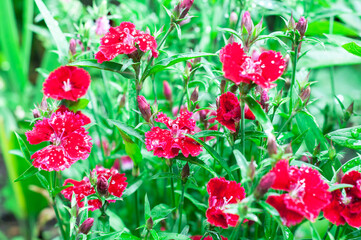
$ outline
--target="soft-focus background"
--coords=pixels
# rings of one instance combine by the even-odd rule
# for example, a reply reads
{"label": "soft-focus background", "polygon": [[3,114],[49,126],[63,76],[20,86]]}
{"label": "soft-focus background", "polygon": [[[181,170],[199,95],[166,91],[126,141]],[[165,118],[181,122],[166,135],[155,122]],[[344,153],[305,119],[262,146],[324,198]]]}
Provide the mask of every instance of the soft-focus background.
{"label": "soft-focus background", "polygon": [[[340,127],[343,121],[340,117],[345,109],[354,101],[354,112],[360,112],[361,104],[361,58],[349,53],[340,46],[344,43],[352,41],[360,44],[361,24],[361,0],[291,0],[287,1],[265,0],[196,0],[189,14],[194,16],[189,23],[184,23],[180,34],[173,32],[167,41],[166,48],[167,53],[175,53],[188,52],[192,50],[213,53],[222,48],[230,34],[220,28],[234,28],[241,9],[250,11],[254,22],[258,23],[262,17],[266,29],[262,34],[267,34],[271,31],[282,31],[286,29],[287,20],[292,13],[296,20],[301,16],[305,16],[309,23],[306,35],[315,40],[302,45],[303,50],[309,50],[299,63],[299,69],[310,69],[310,75],[301,71],[297,77],[299,81],[309,78],[312,84],[312,97],[315,101],[308,108],[325,134]],[[47,193],[40,187],[35,177],[18,183],[13,181],[28,168],[27,162],[22,158],[14,132],[15,131],[24,137],[25,131],[31,128],[32,110],[42,99],[42,83],[49,73],[60,65],[55,43],[33,0],[2,0],[0,10],[1,19],[0,24],[0,239],[29,239],[33,238],[50,239],[54,234],[54,215],[47,203]],[[168,27],[170,20],[163,7],[172,10],[178,1],[172,0],[112,0],[105,4],[100,0],[44,0],[45,4],[58,22],[68,41],[72,38],[80,39],[90,48],[82,50],[79,44],[77,50],[90,58],[98,46],[99,38],[95,33],[95,20],[100,17],[106,15],[111,19],[111,25],[116,26],[123,21],[133,21],[139,29],[145,30],[147,26],[152,34],[163,26]],[[98,121],[103,122],[102,116],[113,114],[122,117],[119,105],[123,94],[127,92],[124,82],[129,81],[116,75],[89,69],[92,76],[92,85],[88,98],[92,101],[87,113],[95,110],[99,117]],[[196,77],[191,86],[200,85],[202,102],[214,104],[216,86],[210,70],[220,69],[220,63],[216,57]],[[174,87],[174,100],[181,94],[182,81],[181,76],[185,64],[179,64],[169,71],[155,75],[159,105],[165,104],[162,88],[162,81],[167,79]],[[112,209],[111,221],[115,228],[132,224],[132,200],[126,199],[124,203],[117,203]],[[276,40],[269,39],[258,43],[260,47],[276,49],[285,55],[287,50]],[[80,163],[70,171],[65,171],[63,176],[81,179],[83,174],[82,167],[86,163]],[[154,99],[153,93],[145,85],[143,93],[148,99]],[[361,121],[355,114],[348,125],[359,125]],[[93,148],[92,159],[96,159],[100,154],[99,148]],[[346,151],[341,158],[350,159],[355,153]],[[107,77],[111,86],[106,87],[101,79]],[[91,132],[94,140],[98,141],[93,128]],[[279,84],[287,87],[287,79]],[[31,152],[40,147],[29,146]],[[193,205],[185,210],[191,213]],[[106,126],[100,130],[107,134]],[[150,196],[153,201],[157,196]],[[150,184],[147,189],[151,192]],[[146,85],[152,82],[147,80]]]}

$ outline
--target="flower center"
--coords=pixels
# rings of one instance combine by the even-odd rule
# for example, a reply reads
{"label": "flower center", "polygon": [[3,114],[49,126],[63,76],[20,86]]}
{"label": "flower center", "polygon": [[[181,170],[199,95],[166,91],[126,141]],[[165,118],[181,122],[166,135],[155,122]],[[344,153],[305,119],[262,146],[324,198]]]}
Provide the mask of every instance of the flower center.
{"label": "flower center", "polygon": [[347,196],[345,190],[343,190],[342,193],[341,198],[341,202],[346,205],[350,204],[352,200],[352,197],[351,196]]}
{"label": "flower center", "polygon": [[67,92],[71,90],[72,88],[69,77],[66,81],[63,81],[63,88],[65,92]]}
{"label": "flower center", "polygon": [[244,75],[256,73],[261,73],[261,71],[260,62],[253,62],[251,58],[247,58],[243,64],[242,63],[241,68],[242,70],[241,75]]}
{"label": "flower center", "polygon": [[291,190],[289,194],[291,197],[291,198],[295,199],[299,199],[303,197],[304,192],[305,188],[305,179],[301,179],[303,180],[298,181],[295,187]]}

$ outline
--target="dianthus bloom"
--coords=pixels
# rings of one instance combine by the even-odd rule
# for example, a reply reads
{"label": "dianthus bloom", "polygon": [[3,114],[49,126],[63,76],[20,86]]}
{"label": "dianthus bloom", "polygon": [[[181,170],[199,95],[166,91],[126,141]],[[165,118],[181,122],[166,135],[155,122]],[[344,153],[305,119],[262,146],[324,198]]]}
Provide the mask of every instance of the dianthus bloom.
{"label": "dianthus bloom", "polygon": [[[109,184],[105,190],[111,195],[120,198],[122,195],[127,185],[125,174],[121,174],[114,168],[110,169],[106,169],[103,167],[98,166],[92,171],[92,175],[96,176],[97,180],[104,178],[107,184],[110,178]],[[71,179],[65,179],[64,186],[69,183],[73,185],[61,191],[66,199],[71,200],[74,193],[76,198],[77,204],[80,208],[84,206],[84,201],[82,200],[86,197],[96,193],[95,189],[92,185],[87,177],[84,177],[82,181],[78,181]],[[89,206],[90,206],[90,210],[93,211],[100,208],[102,205],[101,201],[97,199],[92,199],[87,201]],[[114,200],[107,200],[110,202],[114,202]]]}
{"label": "dianthus bloom", "polygon": [[90,76],[86,70],[72,66],[62,66],[57,69],[51,73],[45,81],[43,85],[43,91],[45,96],[52,98],[56,100],[61,100],[65,99],[73,101],[77,101],[80,98],[85,95],[89,87],[91,81]]}
{"label": "dianthus bloom", "polygon": [[271,88],[275,86],[272,82],[278,79],[282,75],[285,68],[285,62],[280,53],[273,51],[265,51],[261,53],[257,59],[252,59],[251,57],[247,56],[242,47],[239,43],[234,42],[225,46],[220,52],[220,60],[223,64],[223,70],[225,77],[229,79],[238,85],[242,82],[249,84],[252,82],[266,89]]}
{"label": "dianthus bloom", "polygon": [[[217,110],[217,118],[216,118],[219,123],[226,127],[230,130],[235,132],[236,130],[236,126],[234,125],[240,121],[241,117],[241,110],[240,103],[236,95],[231,92],[229,92],[222,94],[219,98],[219,106]],[[245,105],[245,118],[250,120],[254,120],[255,118],[254,114],[251,111],[247,105]]]}
{"label": "dianthus bloom", "polygon": [[311,221],[314,221],[317,217],[322,209],[329,204],[331,196],[330,192],[328,192],[328,186],[321,178],[321,176],[318,171],[304,165],[299,168],[295,166],[289,166],[288,160],[280,160],[271,171],[276,174],[276,177],[274,183],[271,188],[278,190],[283,190],[288,192],[280,195],[272,195],[267,198],[266,202],[275,208],[278,212],[284,224],[288,226],[300,223],[305,217]]}
{"label": "dianthus bloom", "polygon": [[95,55],[95,57],[98,61],[100,63],[114,59],[117,55],[122,54],[131,54],[139,49],[144,52],[151,50],[154,57],[158,57],[157,45],[156,41],[154,37],[148,34],[136,29],[134,24],[129,22],[123,22],[117,27],[110,27],[109,31],[101,39],[99,50]]}
{"label": "dianthus bloom", "polygon": [[168,117],[163,113],[159,113],[155,121],[163,123],[167,126],[168,129],[162,129],[158,127],[152,127],[150,131],[145,134],[146,140],[146,147],[148,151],[154,150],[154,155],[160,157],[173,158],[179,154],[180,150],[185,157],[187,157],[190,155],[195,156],[199,155],[202,150],[201,145],[192,139],[183,134],[193,134],[195,129],[195,122],[192,118],[192,113],[185,110],[174,120],[173,120]]}
{"label": "dianthus bloom", "polygon": [[[191,236],[190,239],[193,240],[201,240],[203,236],[199,236],[201,235],[197,236]],[[215,240],[210,236],[208,236],[203,239],[205,240]],[[221,236],[221,239],[224,240],[228,240],[228,238]]]}
{"label": "dianthus bloom", "polygon": [[27,139],[30,144],[38,144],[42,142],[47,141],[52,144],[34,153],[31,157],[34,167],[49,171],[56,171],[63,170],[70,167],[72,164],[81,159],[87,159],[90,153],[92,145],[91,138],[83,126],[89,121],[89,118],[79,112],[78,113],[74,113],[64,108],[60,108],[59,110],[51,115],[50,119],[46,118],[37,122],[32,131],[27,131],[26,133]]}
{"label": "dianthus bloom", "polygon": [[234,181],[228,181],[223,178],[213,178],[208,182],[207,187],[207,191],[209,195],[209,207],[206,212],[207,221],[214,226],[221,227],[226,229],[229,225],[233,227],[237,225],[239,219],[239,215],[227,213],[224,211],[226,205],[230,204],[234,204],[239,202],[245,198],[245,191],[241,184]]}
{"label": "dianthus bloom", "polygon": [[342,177],[341,184],[350,184],[354,186],[351,188],[345,188],[344,191],[338,189],[332,192],[332,199],[330,204],[323,209],[324,213],[324,217],[334,224],[337,225],[344,225],[346,222],[351,226],[356,228],[361,227],[361,173],[357,171],[350,171]]}

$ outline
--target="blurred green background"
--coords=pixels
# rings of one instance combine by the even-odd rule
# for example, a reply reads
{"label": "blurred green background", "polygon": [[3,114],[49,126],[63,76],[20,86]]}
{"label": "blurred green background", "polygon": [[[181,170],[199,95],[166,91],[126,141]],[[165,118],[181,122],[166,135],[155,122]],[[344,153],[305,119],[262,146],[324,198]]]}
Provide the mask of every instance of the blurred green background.
{"label": "blurred green background", "polygon": [[[297,80],[301,82],[307,79],[307,70],[310,70],[309,81],[313,82],[312,93],[313,101],[309,109],[316,119],[324,134],[339,128],[342,124],[341,117],[345,109],[354,101],[354,112],[359,112],[361,107],[361,58],[348,53],[340,45],[353,41],[360,44],[361,22],[361,0],[311,0],[307,1],[293,0],[286,1],[266,0],[196,0],[190,12],[193,17],[190,22],[182,26],[181,37],[174,31],[167,41],[166,48],[167,53],[175,53],[188,52],[192,50],[213,53],[222,48],[229,35],[220,28],[233,28],[237,22],[229,20],[230,15],[233,11],[238,15],[244,10],[250,11],[254,22],[258,23],[262,17],[266,28],[262,35],[275,31],[284,31],[288,20],[292,14],[296,20],[301,16],[305,16],[309,23],[306,35],[315,41],[302,44],[302,49],[308,53],[300,59]],[[46,230],[51,230],[54,223],[51,211],[48,207],[46,196],[36,180],[32,178],[22,182],[13,183],[15,179],[27,169],[29,165],[21,156],[14,131],[24,137],[25,131],[29,129],[34,104],[40,104],[42,97],[42,84],[48,73],[60,65],[55,42],[52,38],[34,1],[30,0],[2,0],[0,11],[2,18],[0,22],[0,239],[29,239],[36,237],[47,239],[53,234],[43,235]],[[164,26],[168,28],[169,18],[163,6],[170,10],[178,2],[174,0],[116,0],[108,1],[105,8],[100,8],[102,1],[82,0],[44,0],[45,4],[58,22],[68,41],[72,38],[79,38],[88,43],[89,48],[83,53],[91,58],[92,54],[98,47],[99,37],[94,34],[95,19],[107,13],[114,27],[123,21],[132,21],[141,29],[149,28],[152,33]],[[124,80],[109,74],[113,86],[119,86],[109,89],[102,84],[99,71],[92,70],[92,87],[90,95],[99,96],[108,91],[110,102],[106,105],[101,98],[93,100],[97,113],[108,112],[117,113],[121,97],[126,91]],[[156,75],[157,96],[160,102],[166,102],[162,92],[162,80],[168,80],[173,86],[181,88],[182,82],[179,76],[183,70],[183,65],[177,66],[173,70]],[[205,72],[198,75],[193,87],[199,84],[203,93],[203,100],[211,102],[214,82],[209,74]],[[276,40],[259,41],[258,45],[265,48],[276,49],[286,54],[287,50]],[[143,94],[150,99],[154,99],[151,88],[144,87]],[[216,58],[209,65],[209,69],[219,69],[220,64]],[[360,124],[360,119],[356,114],[347,125]],[[30,152],[39,148],[29,145]],[[346,151],[343,156],[348,159],[347,154],[355,155]],[[288,83],[287,79],[280,85]],[[178,92],[174,91],[176,100]]]}

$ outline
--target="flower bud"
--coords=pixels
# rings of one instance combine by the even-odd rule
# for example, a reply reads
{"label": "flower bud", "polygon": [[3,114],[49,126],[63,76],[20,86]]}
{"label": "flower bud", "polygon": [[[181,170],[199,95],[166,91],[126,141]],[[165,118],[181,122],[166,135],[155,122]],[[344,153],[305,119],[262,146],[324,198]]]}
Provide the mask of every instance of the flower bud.
{"label": "flower bud", "polygon": [[152,230],[153,229],[153,225],[154,225],[152,217],[150,217],[146,222],[146,227],[148,230]]}
{"label": "flower bud", "polygon": [[226,85],[226,80],[221,80],[220,88],[221,94],[224,94],[225,93]]}
{"label": "flower bud", "polygon": [[275,137],[273,135],[269,135],[267,145],[268,152],[270,157],[273,155],[277,154],[278,150],[278,149]]}
{"label": "flower bud", "polygon": [[292,30],[296,28],[296,24],[294,20],[292,13],[291,16],[288,22],[288,24],[287,28],[290,30]]}
{"label": "flower bud", "polygon": [[199,91],[199,87],[197,86],[194,90],[191,95],[190,100],[191,101],[194,103],[198,101]]}
{"label": "flower bud", "polygon": [[205,110],[200,110],[199,113],[200,120],[203,124],[206,120],[207,114]]}
{"label": "flower bud", "polygon": [[227,44],[231,44],[235,42],[235,39],[233,33],[227,41]]}
{"label": "flower bud", "polygon": [[77,46],[76,40],[72,38],[71,40],[70,38],[69,46],[69,50],[72,55],[75,55],[76,53],[76,44]]}
{"label": "flower bud", "polygon": [[179,18],[182,19],[187,15],[194,2],[194,0],[182,0],[180,4],[180,11],[181,13]]}
{"label": "flower bud", "polygon": [[101,17],[96,20],[96,28],[95,33],[100,36],[101,36],[107,33],[110,28],[110,26],[109,19],[105,16]]}
{"label": "flower bud", "polygon": [[292,143],[289,143],[286,147],[284,153],[287,154],[293,154]]}
{"label": "flower bud", "polygon": [[138,106],[141,113],[143,117],[146,122],[149,122],[152,114],[151,113],[150,104],[146,101],[145,97],[140,95],[140,96],[137,97]]}
{"label": "flower bud", "polygon": [[121,108],[125,107],[126,101],[126,94],[123,94],[120,101],[119,106],[119,108]]}
{"label": "flower bud", "polygon": [[34,119],[36,119],[40,117],[41,115],[38,109],[35,109],[32,111]]}
{"label": "flower bud", "polygon": [[328,149],[329,157],[332,161],[333,159],[334,161],[334,159],[336,155],[336,150],[333,145],[331,141],[330,148]]}
{"label": "flower bud", "polygon": [[101,177],[98,177],[97,184],[97,192],[102,196],[103,196],[107,195],[108,191],[108,183],[107,179],[103,176],[99,176]]}
{"label": "flower bud", "polygon": [[345,121],[348,121],[352,115],[353,113],[354,106],[354,102],[352,102],[346,110],[344,116]]}
{"label": "flower bud", "polygon": [[231,86],[230,91],[235,94],[237,92],[238,88],[239,87],[235,84]]}
{"label": "flower bud", "polygon": [[306,106],[310,98],[311,93],[311,89],[309,85],[307,88],[303,89],[304,90],[300,93],[300,97],[304,105],[305,106]]}
{"label": "flower bud", "polygon": [[190,174],[190,170],[188,162],[184,165],[184,166],[181,172],[181,175],[182,183],[185,184]]}
{"label": "flower bud", "polygon": [[266,90],[263,90],[261,94],[261,96],[260,100],[262,108],[267,112],[268,112],[269,103],[268,105],[269,98],[268,94]]}
{"label": "flower bud", "polygon": [[343,172],[342,168],[340,168],[336,175],[336,181],[337,183],[341,183],[342,177],[344,176],[344,172]]}
{"label": "flower bud", "polygon": [[247,173],[251,180],[253,180],[255,175],[256,170],[256,166],[253,158],[252,158],[250,163],[248,167]]}
{"label": "flower bud", "polygon": [[90,180],[91,185],[95,185],[97,182],[97,175],[95,171],[90,171],[89,182]]}
{"label": "flower bud", "polygon": [[241,22],[241,29],[243,29],[243,27],[247,30],[248,34],[251,34],[253,31],[254,25],[249,12],[247,11],[243,14]]}
{"label": "flower bud", "polygon": [[163,92],[166,99],[170,102],[172,102],[172,90],[168,82],[167,81],[163,81]]}
{"label": "flower bud", "polygon": [[255,198],[258,199],[262,198],[268,191],[272,186],[274,183],[276,178],[276,174],[274,172],[270,172],[261,178],[260,182],[256,188],[256,189],[254,193]]}
{"label": "flower bud", "polygon": [[297,24],[296,25],[296,31],[297,29],[300,34],[301,36],[301,40],[303,38],[307,29],[307,20],[302,16],[299,20]]}
{"label": "flower bud", "polygon": [[238,17],[237,13],[233,11],[233,13],[232,11],[229,18],[230,24],[231,26],[235,26],[236,22],[237,24]]}
{"label": "flower bud", "polygon": [[79,228],[79,232],[86,235],[88,234],[92,227],[94,222],[94,218],[89,218],[87,219],[83,222]]}
{"label": "flower bud", "polygon": [[48,111],[48,107],[47,98],[44,96],[40,105],[40,110],[43,112],[47,112]]}

